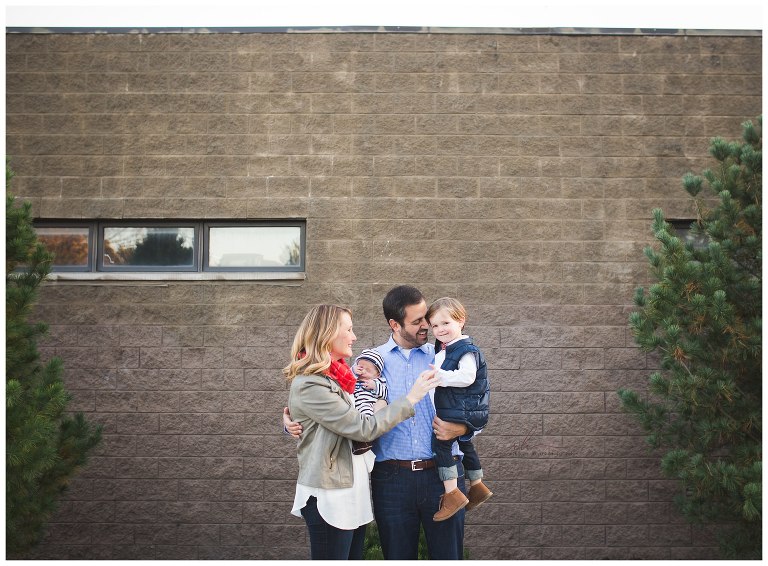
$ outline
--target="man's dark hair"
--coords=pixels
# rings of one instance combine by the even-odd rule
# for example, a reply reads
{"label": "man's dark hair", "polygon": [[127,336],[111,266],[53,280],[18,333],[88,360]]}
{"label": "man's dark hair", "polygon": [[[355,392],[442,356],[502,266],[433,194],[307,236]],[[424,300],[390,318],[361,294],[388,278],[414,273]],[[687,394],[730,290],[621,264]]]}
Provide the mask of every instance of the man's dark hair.
{"label": "man's dark hair", "polygon": [[418,304],[425,300],[424,296],[416,287],[405,285],[401,285],[390,290],[384,298],[382,303],[384,315],[387,321],[392,319],[402,326],[404,325],[405,311],[406,307]]}

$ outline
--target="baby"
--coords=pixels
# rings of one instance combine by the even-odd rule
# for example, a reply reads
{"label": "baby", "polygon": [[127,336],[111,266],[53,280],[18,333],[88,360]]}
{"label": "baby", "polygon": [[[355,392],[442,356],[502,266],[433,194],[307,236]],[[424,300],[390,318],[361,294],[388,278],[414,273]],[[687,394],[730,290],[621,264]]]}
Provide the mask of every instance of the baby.
{"label": "baby", "polygon": [[[378,409],[381,404],[385,404],[388,391],[386,380],[382,375],[384,364],[383,357],[374,349],[365,349],[359,355],[352,366],[352,370],[357,378],[354,393],[355,406],[359,413],[371,415]],[[362,454],[371,449],[372,443],[353,441],[353,454]]]}

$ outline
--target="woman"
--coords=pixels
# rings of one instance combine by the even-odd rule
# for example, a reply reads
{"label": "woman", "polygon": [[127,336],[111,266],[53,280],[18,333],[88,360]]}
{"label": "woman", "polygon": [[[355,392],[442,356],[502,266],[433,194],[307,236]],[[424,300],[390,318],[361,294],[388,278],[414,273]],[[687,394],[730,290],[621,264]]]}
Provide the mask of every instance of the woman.
{"label": "woman", "polygon": [[352,327],[351,311],[337,305],[318,305],[307,314],[296,333],[291,351],[292,361],[283,371],[290,384],[289,409],[293,420],[301,423],[303,431],[298,447],[299,470],[296,493],[292,514],[303,517],[308,527],[312,559],[362,559],[366,524],[373,520],[368,475],[374,459],[372,452],[356,455],[352,454],[351,440],[369,442],[414,414],[413,406],[438,384],[433,372],[423,372],[405,397],[396,400],[372,415],[362,415],[356,411],[352,397],[355,378],[345,360],[352,355],[352,346],[356,340]]}

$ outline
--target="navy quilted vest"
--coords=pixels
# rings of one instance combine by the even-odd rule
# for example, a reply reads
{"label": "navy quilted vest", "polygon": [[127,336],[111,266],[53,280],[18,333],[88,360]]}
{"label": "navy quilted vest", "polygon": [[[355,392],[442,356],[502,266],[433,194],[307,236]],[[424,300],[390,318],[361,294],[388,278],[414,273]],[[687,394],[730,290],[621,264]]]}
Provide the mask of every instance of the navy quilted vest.
{"label": "navy quilted vest", "polygon": [[440,369],[449,371],[458,369],[459,361],[463,355],[469,352],[474,354],[477,366],[476,380],[469,387],[439,387],[435,389],[434,401],[437,415],[442,419],[447,421],[463,423],[469,427],[472,432],[486,427],[489,415],[489,401],[490,393],[486,362],[482,353],[472,342],[471,337],[453,343],[446,348],[446,357]]}

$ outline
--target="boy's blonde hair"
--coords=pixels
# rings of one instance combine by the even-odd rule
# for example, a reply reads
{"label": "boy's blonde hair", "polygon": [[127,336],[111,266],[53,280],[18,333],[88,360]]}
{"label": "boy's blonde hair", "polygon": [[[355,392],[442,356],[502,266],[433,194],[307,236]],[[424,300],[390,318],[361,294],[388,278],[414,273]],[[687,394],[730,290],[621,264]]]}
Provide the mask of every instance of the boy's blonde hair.
{"label": "boy's blonde hair", "polygon": [[463,305],[456,299],[449,297],[444,297],[436,300],[431,304],[427,311],[425,318],[429,322],[432,316],[439,310],[443,308],[447,310],[451,318],[456,321],[462,321],[466,322],[467,318],[466,311]]}
{"label": "boy's blonde hair", "polygon": [[331,345],[338,333],[343,312],[352,315],[351,310],[337,305],[324,304],[313,307],[305,317],[296,332],[291,350],[291,362],[282,370],[288,382],[298,375],[309,375],[324,374],[331,364]]}

